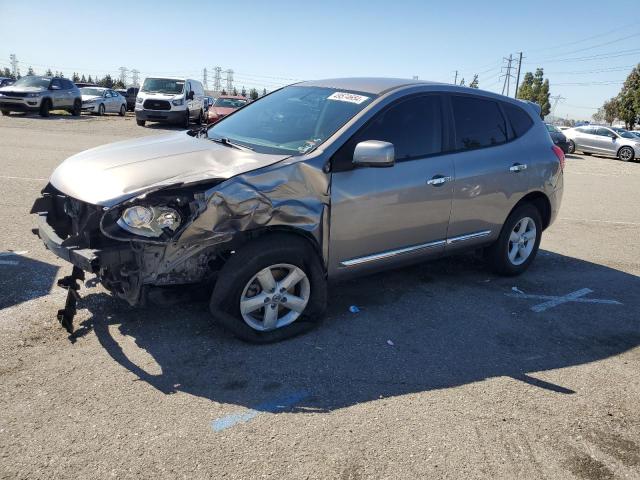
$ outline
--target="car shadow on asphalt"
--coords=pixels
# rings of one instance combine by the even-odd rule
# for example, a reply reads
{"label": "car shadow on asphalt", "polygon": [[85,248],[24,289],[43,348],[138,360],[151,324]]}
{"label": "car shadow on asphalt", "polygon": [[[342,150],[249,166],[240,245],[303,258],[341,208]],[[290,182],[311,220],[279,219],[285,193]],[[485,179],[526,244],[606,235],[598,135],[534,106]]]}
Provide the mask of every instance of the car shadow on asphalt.
{"label": "car shadow on asphalt", "polygon": [[0,252],[0,310],[37,298],[47,296],[50,292],[60,268],[56,265],[30,258],[23,252],[10,252]]}
{"label": "car shadow on asphalt", "polygon": [[[217,402],[272,412],[269,401],[293,395],[301,398],[290,412],[328,411],[382,398],[458,386],[502,375],[561,394],[575,393],[571,385],[556,385],[538,378],[535,373],[589,363],[619,354],[640,345],[640,326],[638,322],[640,279],[623,271],[542,250],[527,274],[514,278],[497,277],[488,273],[480,261],[470,256],[455,257],[362,278],[331,287],[327,317],[323,324],[312,332],[284,342],[262,346],[246,344],[232,338],[212,323],[205,302],[167,307],[130,308],[104,294],[90,294],[78,307],[88,308],[93,316],[79,327],[82,335],[92,330],[112,359],[164,394],[184,392]],[[531,308],[547,300],[530,298],[526,294],[562,296],[587,287],[593,291],[583,297],[616,300],[618,304],[566,302],[538,313]],[[149,373],[126,354],[119,341],[120,335],[134,339],[136,346],[151,355],[163,373]],[[351,313],[350,306],[357,306],[360,312]]]}

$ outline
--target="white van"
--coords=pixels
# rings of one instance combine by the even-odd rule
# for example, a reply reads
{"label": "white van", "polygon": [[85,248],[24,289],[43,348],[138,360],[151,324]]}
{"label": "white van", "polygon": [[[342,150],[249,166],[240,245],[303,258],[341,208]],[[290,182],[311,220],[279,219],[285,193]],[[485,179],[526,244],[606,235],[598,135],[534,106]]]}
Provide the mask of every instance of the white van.
{"label": "white van", "polygon": [[138,93],[135,106],[136,119],[138,126],[144,126],[146,121],[177,123],[188,128],[190,122],[194,120],[200,125],[204,119],[204,91],[202,83],[194,79],[176,78],[164,78],[150,77],[145,79]]}

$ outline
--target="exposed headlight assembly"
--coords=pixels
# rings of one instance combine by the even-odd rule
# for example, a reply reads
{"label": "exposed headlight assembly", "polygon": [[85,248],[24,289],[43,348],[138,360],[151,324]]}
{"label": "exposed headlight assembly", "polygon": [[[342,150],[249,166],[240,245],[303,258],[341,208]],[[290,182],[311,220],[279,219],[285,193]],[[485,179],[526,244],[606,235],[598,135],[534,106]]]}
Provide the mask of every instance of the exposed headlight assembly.
{"label": "exposed headlight assembly", "polygon": [[141,206],[139,205],[130,207],[124,210],[116,223],[123,229],[131,233],[147,237],[159,237],[168,229],[171,233],[176,231],[180,225],[181,221],[181,217],[178,211],[170,207],[164,206]]}

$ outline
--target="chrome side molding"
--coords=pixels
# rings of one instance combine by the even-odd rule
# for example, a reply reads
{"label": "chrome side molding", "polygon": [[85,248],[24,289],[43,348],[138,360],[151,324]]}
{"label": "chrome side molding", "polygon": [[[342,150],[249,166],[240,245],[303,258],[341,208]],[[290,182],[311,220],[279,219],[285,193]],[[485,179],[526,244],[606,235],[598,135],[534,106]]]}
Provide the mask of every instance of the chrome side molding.
{"label": "chrome side molding", "polygon": [[482,231],[437,241],[406,247],[399,249],[387,251],[347,260],[339,262],[342,267],[351,267],[367,263],[394,257],[397,256],[418,251],[452,244],[488,236],[492,232],[489,230]]}

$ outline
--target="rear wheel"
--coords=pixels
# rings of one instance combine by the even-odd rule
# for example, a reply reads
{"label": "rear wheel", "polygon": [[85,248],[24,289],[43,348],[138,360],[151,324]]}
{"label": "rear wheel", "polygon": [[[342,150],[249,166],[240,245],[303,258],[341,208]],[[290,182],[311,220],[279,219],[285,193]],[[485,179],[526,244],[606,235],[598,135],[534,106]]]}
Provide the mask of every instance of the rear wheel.
{"label": "rear wheel", "polygon": [[144,127],[146,122],[145,120],[138,120],[137,118],[136,122],[138,126],[140,126]]}
{"label": "rear wheel", "polygon": [[105,107],[104,104],[100,104],[98,108],[98,112],[97,112],[99,116],[100,116],[104,115],[105,111]]}
{"label": "rear wheel", "polygon": [[204,122],[204,115],[202,110],[200,110],[199,115],[197,122],[198,125],[202,125]]}
{"label": "rear wheel", "polygon": [[77,99],[76,99],[73,106],[72,113],[73,116],[80,116],[81,114],[81,100]]}
{"label": "rear wheel", "polygon": [[573,140],[570,140],[569,142],[568,149],[568,153],[571,154],[575,153],[576,146]]}
{"label": "rear wheel", "polygon": [[49,117],[51,108],[51,101],[48,99],[44,99],[41,104],[40,109],[40,116],[45,117]]}
{"label": "rear wheel", "polygon": [[10,110],[1,110],[2,115],[7,116],[11,115],[10,114]]}
{"label": "rear wheel", "polygon": [[632,161],[634,158],[634,150],[630,147],[626,146],[621,148],[618,152],[618,158],[623,161],[627,162],[628,161]]}
{"label": "rear wheel", "polygon": [[524,272],[535,258],[538,250],[542,231],[542,225],[540,213],[536,207],[528,203],[519,207],[510,214],[503,226],[498,240],[485,250],[485,258],[492,269],[497,273],[510,276]]}
{"label": "rear wheel", "polygon": [[256,239],[241,248],[229,259],[220,272],[210,302],[211,313],[224,327],[242,340],[254,343],[269,343],[279,341],[306,332],[320,322],[325,310],[327,289],[324,271],[317,254],[304,239],[294,236],[278,234]]}
{"label": "rear wheel", "polygon": [[124,117],[126,113],[126,107],[125,105],[121,105],[119,113],[120,116]]}

